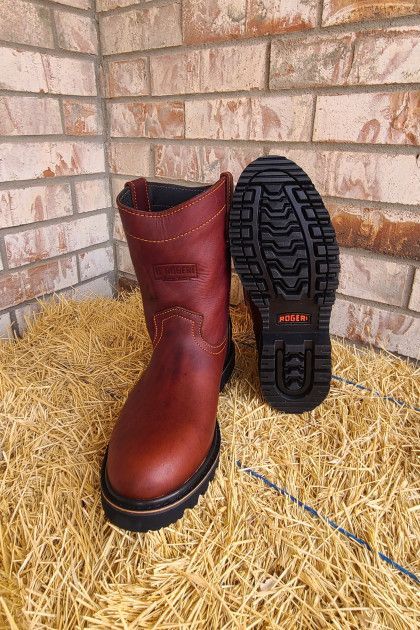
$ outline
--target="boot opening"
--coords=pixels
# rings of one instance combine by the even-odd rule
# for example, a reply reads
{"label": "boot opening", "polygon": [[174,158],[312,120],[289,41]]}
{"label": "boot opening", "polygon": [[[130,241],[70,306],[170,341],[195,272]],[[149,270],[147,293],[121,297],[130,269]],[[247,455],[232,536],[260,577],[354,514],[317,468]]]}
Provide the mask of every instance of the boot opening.
{"label": "boot opening", "polygon": [[[205,186],[191,187],[173,184],[147,182],[150,205],[150,210],[154,212],[162,211],[185,202],[210,188],[210,186]],[[121,195],[121,202],[128,207],[134,208],[132,196],[130,188],[127,186]]]}

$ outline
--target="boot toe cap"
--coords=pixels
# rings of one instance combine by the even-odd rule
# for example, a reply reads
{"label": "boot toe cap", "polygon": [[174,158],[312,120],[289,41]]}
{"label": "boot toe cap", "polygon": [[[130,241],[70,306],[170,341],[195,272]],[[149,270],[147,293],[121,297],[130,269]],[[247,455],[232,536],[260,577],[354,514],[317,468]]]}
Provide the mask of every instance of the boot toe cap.
{"label": "boot toe cap", "polygon": [[112,492],[124,498],[140,501],[146,501],[161,498],[180,490],[194,475],[209,456],[213,457],[211,446],[202,451],[203,445],[191,440],[186,439],[177,441],[162,449],[154,448],[128,448],[123,451],[113,447],[112,441],[108,450],[106,466],[107,482]]}
{"label": "boot toe cap", "polygon": [[112,458],[108,457],[107,466],[107,480],[111,490],[116,494],[124,498],[131,499],[138,501],[145,501],[159,498],[167,495],[176,490],[177,486],[182,485],[183,481],[179,484],[178,480],[179,476],[177,472],[176,468],[172,462],[165,460],[151,462],[146,460],[140,462],[136,457],[133,461],[131,458],[125,457],[114,463]]}

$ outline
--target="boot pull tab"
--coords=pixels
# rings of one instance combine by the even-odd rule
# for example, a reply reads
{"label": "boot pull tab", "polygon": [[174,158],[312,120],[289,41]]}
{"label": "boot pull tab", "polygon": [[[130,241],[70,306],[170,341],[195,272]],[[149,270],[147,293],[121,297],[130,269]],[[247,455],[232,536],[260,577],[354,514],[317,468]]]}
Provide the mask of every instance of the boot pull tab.
{"label": "boot pull tab", "polygon": [[130,181],[125,184],[130,190],[132,199],[132,207],[137,210],[144,211],[151,211],[151,206],[149,197],[148,186],[147,182],[145,178],[140,178]]}
{"label": "boot pull tab", "polygon": [[223,172],[220,176],[225,178],[226,192],[226,201],[227,213],[229,213],[229,210],[232,202],[233,192],[233,178],[231,173],[229,172]]}
{"label": "boot pull tab", "polygon": [[[229,172],[224,172],[220,174],[225,180],[225,202],[226,206],[225,219],[225,238],[227,245],[229,242],[229,216],[232,203],[233,193],[233,175]],[[230,256],[229,258],[229,266],[230,264]]]}

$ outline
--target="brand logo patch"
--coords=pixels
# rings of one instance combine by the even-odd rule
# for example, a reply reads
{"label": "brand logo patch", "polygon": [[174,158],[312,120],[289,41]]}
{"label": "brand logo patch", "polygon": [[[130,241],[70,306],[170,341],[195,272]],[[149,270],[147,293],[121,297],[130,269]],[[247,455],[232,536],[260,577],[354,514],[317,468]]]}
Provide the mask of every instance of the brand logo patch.
{"label": "brand logo patch", "polygon": [[284,313],[278,315],[277,322],[279,324],[301,324],[310,323],[311,319],[310,314],[304,313]]}
{"label": "brand logo patch", "polygon": [[156,279],[168,281],[186,280],[198,277],[196,264],[163,264],[161,265],[154,265],[154,274]]}

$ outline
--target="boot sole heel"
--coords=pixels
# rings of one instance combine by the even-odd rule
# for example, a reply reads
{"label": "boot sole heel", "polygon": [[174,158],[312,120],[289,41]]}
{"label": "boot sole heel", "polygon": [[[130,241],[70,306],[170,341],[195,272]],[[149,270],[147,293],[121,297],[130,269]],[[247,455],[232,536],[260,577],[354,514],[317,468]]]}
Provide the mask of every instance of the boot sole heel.
{"label": "boot sole heel", "polygon": [[[124,497],[115,493],[110,484],[106,473],[107,451],[103,459],[100,476],[102,507],[108,520],[122,529],[135,532],[145,532],[159,529],[174,523],[182,517],[186,509],[192,508],[197,504],[199,497],[205,493],[214,476],[218,465],[221,440],[220,429],[217,422],[214,437],[210,450],[205,460],[191,478],[180,488],[169,495],[148,501],[138,501]],[[221,378],[220,389],[221,391],[229,380],[233,372],[235,363],[235,351],[233,343],[230,339],[229,348]]]}
{"label": "boot sole heel", "polygon": [[259,371],[263,395],[271,406],[289,413],[300,413],[311,410],[321,403],[328,394],[331,377],[331,348],[329,332],[329,322],[338,284],[339,264],[339,253],[334,230],[327,210],[307,174],[293,162],[283,157],[270,156],[257,159],[244,169],[235,189],[229,227],[230,245],[235,267],[250,298],[258,311],[261,322],[261,337],[259,341]]}

